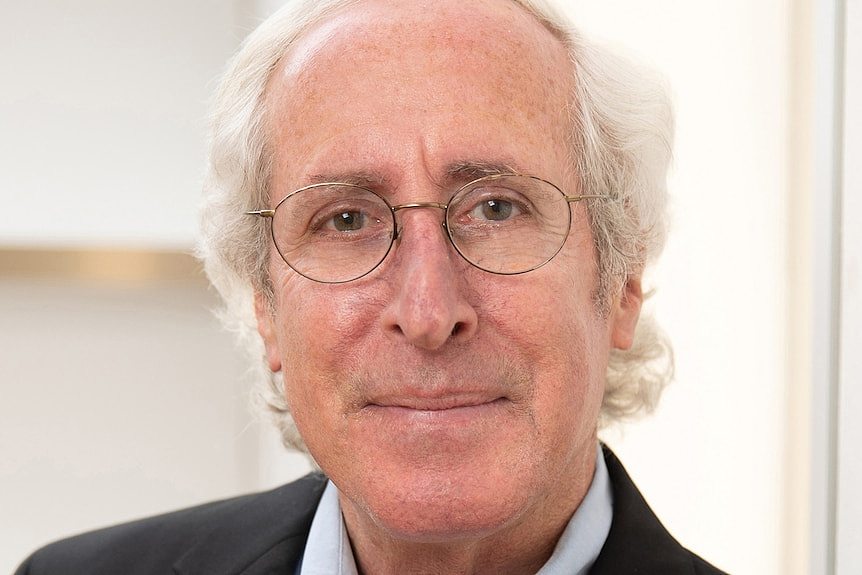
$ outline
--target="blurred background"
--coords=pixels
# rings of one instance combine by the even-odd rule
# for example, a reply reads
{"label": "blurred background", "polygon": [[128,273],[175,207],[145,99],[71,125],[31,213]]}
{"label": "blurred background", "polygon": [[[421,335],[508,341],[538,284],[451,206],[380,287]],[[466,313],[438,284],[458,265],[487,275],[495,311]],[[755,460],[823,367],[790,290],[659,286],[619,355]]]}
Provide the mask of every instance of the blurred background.
{"label": "blurred background", "polygon": [[[0,385],[0,572],[8,572],[34,548],[52,539],[104,525],[283,483],[309,469],[301,456],[284,452],[266,421],[259,421],[248,405],[249,380],[242,355],[211,313],[217,300],[192,257],[204,157],[206,104],[226,61],[249,31],[280,4],[274,0],[0,1]],[[674,340],[678,374],[654,416],[603,436],[618,453],[660,518],[680,541],[734,575],[862,573],[862,464],[857,447],[862,439],[862,196],[862,0],[571,0],[565,5],[582,29],[664,72],[673,90],[679,132],[671,181],[673,228],[665,256],[648,281],[658,290],[649,305]]]}

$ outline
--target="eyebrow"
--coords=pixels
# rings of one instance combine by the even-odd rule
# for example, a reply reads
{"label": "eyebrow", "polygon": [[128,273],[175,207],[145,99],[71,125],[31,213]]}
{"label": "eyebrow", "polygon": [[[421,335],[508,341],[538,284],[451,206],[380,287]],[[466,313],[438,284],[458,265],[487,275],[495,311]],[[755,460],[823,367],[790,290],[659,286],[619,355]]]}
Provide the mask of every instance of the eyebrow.
{"label": "eyebrow", "polygon": [[[461,161],[450,164],[445,171],[445,184],[462,183],[488,176],[506,174],[516,174],[520,172],[509,164],[498,162],[474,161]],[[329,172],[310,175],[306,185],[334,182],[350,184],[374,189],[387,188],[391,183],[391,178],[380,173],[360,170],[361,171]]]}
{"label": "eyebrow", "polygon": [[366,187],[383,187],[390,183],[390,179],[382,174],[363,171],[352,171],[348,172],[342,172],[313,174],[308,179],[308,184],[328,183],[333,182],[343,183]]}
{"label": "eyebrow", "polygon": [[448,180],[461,181],[471,180],[494,175],[509,174],[516,174],[520,172],[508,164],[493,162],[469,161],[453,163],[447,168],[447,176]]}

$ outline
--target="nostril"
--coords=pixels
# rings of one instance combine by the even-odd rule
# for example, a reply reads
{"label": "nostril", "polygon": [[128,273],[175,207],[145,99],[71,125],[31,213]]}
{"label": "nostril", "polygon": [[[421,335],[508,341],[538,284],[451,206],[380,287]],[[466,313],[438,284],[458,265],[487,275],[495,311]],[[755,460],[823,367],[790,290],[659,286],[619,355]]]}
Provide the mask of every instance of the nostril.
{"label": "nostril", "polygon": [[451,336],[457,336],[462,330],[463,332],[463,323],[461,322],[457,322],[454,326],[451,332]]}

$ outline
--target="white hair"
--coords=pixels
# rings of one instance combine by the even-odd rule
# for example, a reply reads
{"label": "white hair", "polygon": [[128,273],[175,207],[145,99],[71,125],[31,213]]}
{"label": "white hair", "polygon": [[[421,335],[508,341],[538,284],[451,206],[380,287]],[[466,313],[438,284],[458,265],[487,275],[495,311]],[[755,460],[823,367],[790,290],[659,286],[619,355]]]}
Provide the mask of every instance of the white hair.
{"label": "white hair", "polygon": [[[596,307],[606,314],[612,295],[620,293],[628,277],[639,276],[663,249],[666,233],[666,176],[671,156],[673,125],[671,107],[663,83],[638,66],[587,40],[546,0],[510,0],[529,12],[565,45],[571,58],[574,90],[569,103],[571,123],[570,168],[577,175],[582,193],[608,195],[610,201],[591,202],[588,206],[599,271]],[[265,91],[271,75],[294,41],[310,27],[358,0],[292,0],[253,32],[231,62],[217,92],[211,114],[211,138],[202,212],[202,237],[198,252],[210,280],[223,298],[222,320],[234,331],[249,352],[262,385],[258,395],[270,411],[286,445],[304,450],[284,396],[282,377],[266,369],[261,339],[255,328],[253,296],[256,291],[271,296],[267,267],[270,240],[266,220],[243,215],[268,203],[271,162],[266,124]],[[631,350],[613,350],[608,365],[600,421],[601,427],[653,410],[674,369],[670,344],[651,316],[640,318]]]}

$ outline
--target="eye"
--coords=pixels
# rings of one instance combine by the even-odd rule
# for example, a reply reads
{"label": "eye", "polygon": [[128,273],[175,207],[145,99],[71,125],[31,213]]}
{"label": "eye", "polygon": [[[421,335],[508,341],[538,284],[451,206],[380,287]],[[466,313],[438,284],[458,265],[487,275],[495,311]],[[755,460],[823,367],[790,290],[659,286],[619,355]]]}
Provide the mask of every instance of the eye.
{"label": "eye", "polygon": [[344,232],[357,231],[363,228],[366,223],[366,216],[364,213],[357,211],[345,211],[333,217],[331,221],[333,227],[338,231]]}
{"label": "eye", "polygon": [[488,225],[510,223],[530,215],[531,211],[529,198],[519,191],[500,186],[473,188],[454,201],[454,206],[450,211],[455,221],[462,225]]}
{"label": "eye", "polygon": [[359,239],[389,233],[391,220],[387,206],[380,201],[376,202],[369,198],[350,198],[344,199],[340,198],[325,205],[312,204],[314,214],[308,218],[305,228],[309,234],[332,239]]}
{"label": "eye", "polygon": [[497,198],[484,200],[472,209],[471,216],[475,218],[484,219],[492,221],[504,221],[519,213],[518,208],[510,201]]}
{"label": "eye", "polygon": [[[303,189],[287,197],[276,210],[272,225],[273,236],[282,253],[293,253],[301,248],[320,250],[324,244],[338,245],[342,249],[347,244],[356,245],[369,242],[387,244],[394,233],[394,223],[391,210],[384,200],[369,190],[344,184],[326,184]],[[291,254],[294,259],[299,257]]]}

